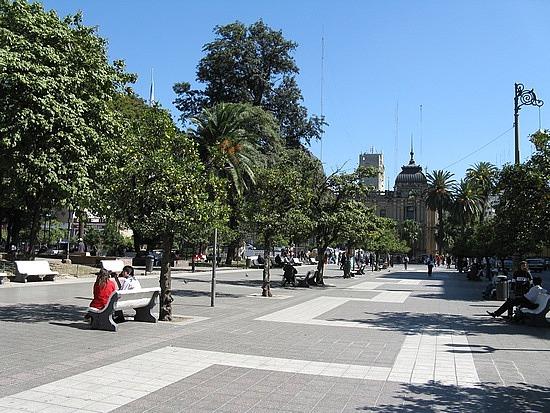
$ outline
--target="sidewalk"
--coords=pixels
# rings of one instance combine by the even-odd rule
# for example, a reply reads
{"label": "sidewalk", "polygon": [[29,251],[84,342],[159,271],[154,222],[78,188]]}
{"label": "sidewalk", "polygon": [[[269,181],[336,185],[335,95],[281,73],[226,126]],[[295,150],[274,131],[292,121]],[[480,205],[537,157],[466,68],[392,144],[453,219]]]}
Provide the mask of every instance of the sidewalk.
{"label": "sidewalk", "polygon": [[[80,319],[91,298],[91,280],[80,282],[32,283],[16,288],[0,288],[0,412],[145,412],[343,412],[372,411],[381,412],[521,410],[548,411],[550,388],[549,330],[510,324],[487,317],[484,311],[495,309],[500,303],[480,300],[485,283],[471,283],[455,271],[437,268],[429,279],[423,266],[410,265],[408,272],[399,267],[344,280],[334,264],[329,266],[325,276],[326,288],[279,288],[282,270],[272,269],[273,299],[261,298],[262,270],[217,271],[216,306],[210,307],[210,273],[173,273],[174,321],[149,324],[129,321],[120,325],[117,333],[90,330]],[[139,277],[143,287],[158,286],[158,274]],[[311,268],[300,267],[300,274]]]}

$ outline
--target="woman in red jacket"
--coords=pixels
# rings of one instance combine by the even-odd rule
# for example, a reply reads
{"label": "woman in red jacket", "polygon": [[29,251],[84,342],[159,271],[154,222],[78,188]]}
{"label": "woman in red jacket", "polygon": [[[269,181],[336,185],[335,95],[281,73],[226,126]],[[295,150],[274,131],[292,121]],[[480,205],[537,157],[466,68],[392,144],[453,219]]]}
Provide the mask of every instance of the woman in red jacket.
{"label": "woman in red jacket", "polygon": [[[91,307],[102,310],[107,304],[111,295],[117,288],[117,287],[113,279],[110,278],[108,271],[101,269],[98,275],[94,284],[93,291],[93,299],[90,304],[90,308]],[[85,320],[90,320],[90,314],[85,314]]]}

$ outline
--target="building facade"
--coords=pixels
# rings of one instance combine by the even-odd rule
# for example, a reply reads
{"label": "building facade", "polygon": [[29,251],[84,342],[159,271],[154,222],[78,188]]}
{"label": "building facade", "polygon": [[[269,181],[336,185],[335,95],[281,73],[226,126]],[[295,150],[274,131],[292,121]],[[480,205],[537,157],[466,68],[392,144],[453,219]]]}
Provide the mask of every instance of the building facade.
{"label": "building facade", "polygon": [[385,189],[384,181],[385,181],[384,163],[383,158],[383,154],[379,153],[362,153],[359,157],[359,166],[364,167],[373,167],[378,170],[378,174],[373,177],[364,178],[363,182],[370,187],[373,187],[375,191],[384,191]]}
{"label": "building facade", "polygon": [[372,190],[367,197],[367,203],[375,208],[377,215],[393,219],[398,222],[398,227],[401,231],[404,220],[412,220],[418,223],[421,231],[418,241],[412,247],[411,256],[419,258],[423,255],[435,254],[437,248],[435,240],[436,214],[427,208],[425,201],[425,194],[428,187],[426,178],[421,167],[414,162],[414,153],[411,148],[409,164],[403,166],[401,171],[396,178],[393,192],[389,190],[382,191]]}

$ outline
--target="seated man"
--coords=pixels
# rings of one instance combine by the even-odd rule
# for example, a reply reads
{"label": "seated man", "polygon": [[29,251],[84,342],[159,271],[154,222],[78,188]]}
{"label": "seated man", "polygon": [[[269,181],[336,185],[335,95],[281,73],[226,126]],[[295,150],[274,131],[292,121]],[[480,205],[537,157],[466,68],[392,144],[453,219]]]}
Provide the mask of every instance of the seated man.
{"label": "seated man", "polygon": [[542,279],[539,277],[533,277],[533,285],[528,292],[523,295],[518,296],[514,298],[510,298],[498,309],[494,312],[486,312],[494,318],[501,315],[508,310],[508,311],[512,309],[516,306],[521,306],[533,309],[538,306],[536,303],[537,299],[540,294],[547,294],[547,291],[541,287],[542,283]]}
{"label": "seated man", "polygon": [[296,286],[296,277],[297,271],[295,267],[288,263],[285,263],[283,267],[283,281],[282,286],[285,286],[287,282],[292,284],[292,286]]}

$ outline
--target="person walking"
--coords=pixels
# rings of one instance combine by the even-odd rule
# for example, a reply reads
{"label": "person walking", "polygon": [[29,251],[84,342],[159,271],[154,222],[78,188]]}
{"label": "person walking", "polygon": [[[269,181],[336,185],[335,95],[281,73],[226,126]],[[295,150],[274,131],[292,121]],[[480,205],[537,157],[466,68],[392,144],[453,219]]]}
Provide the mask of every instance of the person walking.
{"label": "person walking", "polygon": [[406,254],[403,259],[404,269],[407,270],[408,268],[409,258]]}
{"label": "person walking", "polygon": [[429,256],[427,264],[428,272],[428,277],[431,277],[434,265],[434,260],[432,255]]}

